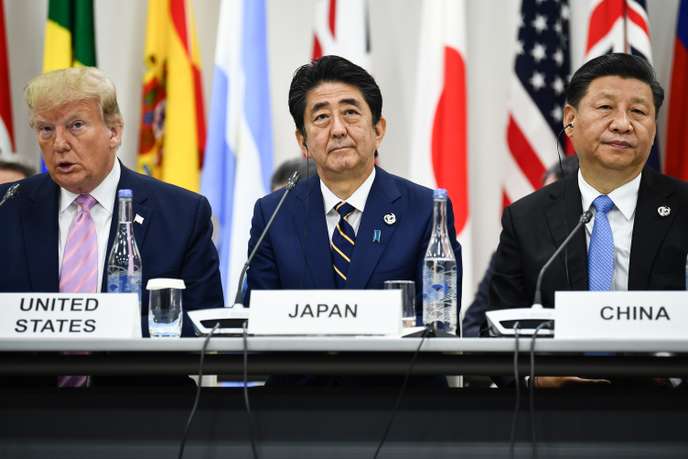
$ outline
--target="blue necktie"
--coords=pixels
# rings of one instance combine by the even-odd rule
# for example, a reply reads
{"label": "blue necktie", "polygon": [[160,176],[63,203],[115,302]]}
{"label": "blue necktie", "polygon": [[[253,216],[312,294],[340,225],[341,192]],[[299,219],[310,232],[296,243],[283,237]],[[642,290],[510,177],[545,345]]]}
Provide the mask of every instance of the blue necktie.
{"label": "blue necktie", "polygon": [[606,195],[600,195],[592,202],[596,210],[594,224],[589,244],[588,259],[589,291],[606,291],[611,290],[614,267],[615,251],[612,232],[608,219],[607,213],[614,207],[613,201]]}
{"label": "blue necktie", "polygon": [[345,202],[340,202],[334,207],[340,215],[339,221],[336,226],[333,233],[331,242],[332,256],[335,281],[337,288],[344,288],[346,284],[349,266],[354,249],[355,243],[355,233],[352,227],[347,220],[348,216],[356,209],[353,206]]}

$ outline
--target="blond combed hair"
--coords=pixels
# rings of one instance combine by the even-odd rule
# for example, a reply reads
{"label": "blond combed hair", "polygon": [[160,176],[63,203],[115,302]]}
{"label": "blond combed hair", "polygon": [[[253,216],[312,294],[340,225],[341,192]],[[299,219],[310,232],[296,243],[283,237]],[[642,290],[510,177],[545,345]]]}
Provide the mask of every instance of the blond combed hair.
{"label": "blond combed hair", "polygon": [[68,103],[95,100],[99,106],[103,120],[108,127],[123,126],[123,119],[117,101],[115,85],[102,71],[94,67],[75,67],[52,71],[35,77],[29,81],[24,90],[25,99],[30,111],[30,125],[34,127],[35,117],[37,113],[53,109]]}

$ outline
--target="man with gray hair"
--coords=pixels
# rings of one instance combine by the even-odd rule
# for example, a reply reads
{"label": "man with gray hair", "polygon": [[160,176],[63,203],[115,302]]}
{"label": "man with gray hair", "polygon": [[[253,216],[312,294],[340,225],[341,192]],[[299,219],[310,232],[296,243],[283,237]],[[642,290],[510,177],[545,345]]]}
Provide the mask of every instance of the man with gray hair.
{"label": "man with gray hair", "polygon": [[[30,124],[35,132],[48,172],[15,183],[10,193],[10,185],[0,185],[0,197],[11,194],[0,208],[0,222],[14,221],[13,225],[0,225],[0,259],[11,261],[13,267],[0,273],[0,292],[50,292],[93,293],[105,291],[105,272],[107,256],[112,246],[118,221],[116,198],[119,189],[132,189],[133,195],[134,235],[141,253],[143,269],[142,287],[153,277],[182,278],[186,285],[183,301],[186,309],[224,306],[216,249],[211,240],[211,211],[208,201],[200,195],[134,172],[124,167],[116,157],[125,125],[119,109],[114,85],[100,70],[93,68],[70,68],[41,75],[31,80],[25,88],[25,97],[30,113]],[[84,257],[78,261],[88,264],[89,275],[73,289],[74,283],[61,282],[66,256],[73,254],[98,254]],[[86,237],[78,251],[66,250],[76,218],[84,220],[92,237]],[[147,335],[148,292],[142,289],[142,332]],[[183,335],[192,335],[192,327],[186,318],[183,328]]]}

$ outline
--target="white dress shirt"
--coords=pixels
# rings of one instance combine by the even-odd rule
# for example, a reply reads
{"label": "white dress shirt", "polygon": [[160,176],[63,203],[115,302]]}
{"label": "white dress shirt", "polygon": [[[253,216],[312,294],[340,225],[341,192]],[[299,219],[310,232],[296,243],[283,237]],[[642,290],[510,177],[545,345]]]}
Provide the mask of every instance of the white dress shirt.
{"label": "white dress shirt", "polygon": [[[347,221],[352,227],[356,235],[360,224],[361,216],[364,210],[366,202],[376,174],[374,167],[369,176],[349,198],[345,201],[356,209],[348,216]],[[336,226],[339,221],[340,215],[334,207],[341,201],[320,179],[320,185],[323,198],[329,238],[331,239]]]}
{"label": "white dress shirt", "polygon": [[[113,168],[105,178],[90,194],[97,202],[90,211],[91,215],[96,227],[96,234],[98,249],[98,278],[97,291],[101,292],[102,281],[108,241],[112,217],[116,199],[116,194],[121,172],[120,163],[116,158]],[[78,212],[78,206],[74,201],[79,195],[62,188],[61,189],[59,207],[59,260],[60,272],[62,268],[62,260],[69,230],[72,223]]]}
{"label": "white dress shirt", "polygon": [[[612,191],[608,196],[615,205],[607,214],[612,233],[615,250],[614,270],[612,284],[612,290],[628,291],[628,278],[633,227],[639,187],[642,174],[639,174],[636,178]],[[583,209],[591,209],[594,215],[595,209],[591,207],[593,201],[602,194],[586,182],[579,169],[578,176],[578,183],[581,194]],[[594,224],[594,217],[586,226],[586,242],[588,249]]]}

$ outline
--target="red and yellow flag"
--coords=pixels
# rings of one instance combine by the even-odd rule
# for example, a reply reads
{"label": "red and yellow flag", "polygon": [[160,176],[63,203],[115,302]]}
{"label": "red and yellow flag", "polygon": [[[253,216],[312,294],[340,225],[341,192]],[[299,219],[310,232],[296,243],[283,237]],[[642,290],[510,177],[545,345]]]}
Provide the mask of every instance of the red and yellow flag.
{"label": "red and yellow flag", "polygon": [[2,0],[0,0],[0,154],[15,152],[12,116],[12,108],[10,86],[10,76],[7,53],[7,47],[4,16],[4,5]]}
{"label": "red and yellow flag", "polygon": [[199,177],[205,143],[205,123],[202,91],[200,58],[193,14],[190,0],[149,0],[145,53],[146,70],[143,88],[142,115],[137,166],[139,171],[193,191],[199,191]]}

